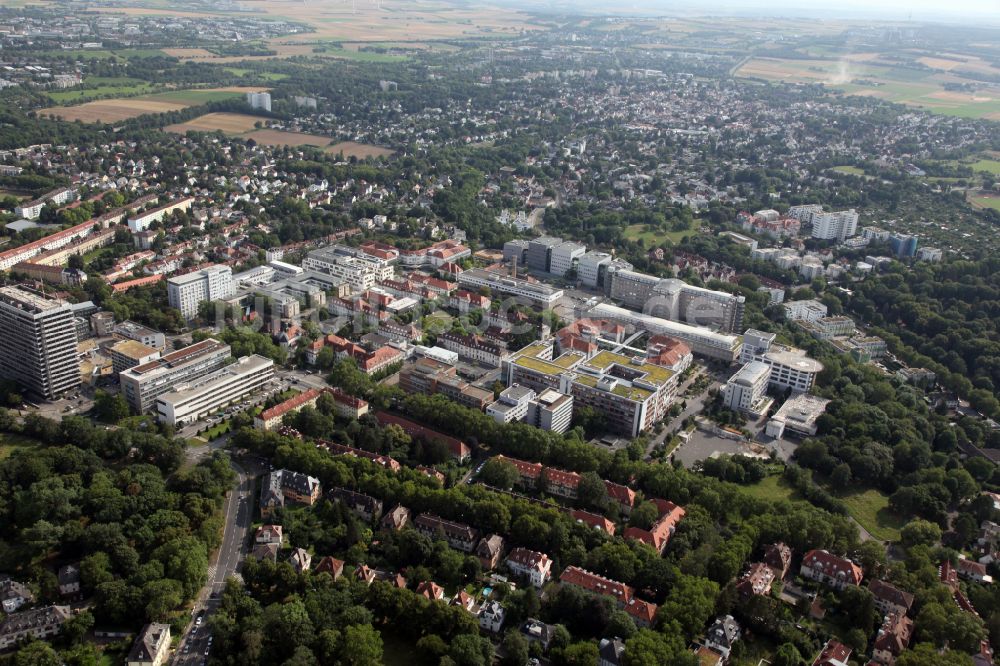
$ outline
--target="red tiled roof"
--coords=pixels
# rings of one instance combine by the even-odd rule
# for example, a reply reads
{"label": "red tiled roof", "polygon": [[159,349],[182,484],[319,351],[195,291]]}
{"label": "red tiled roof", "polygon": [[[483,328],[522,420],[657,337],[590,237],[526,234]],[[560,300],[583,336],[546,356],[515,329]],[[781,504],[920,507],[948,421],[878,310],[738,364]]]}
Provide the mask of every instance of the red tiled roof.
{"label": "red tiled roof", "polygon": [[626,486],[605,480],[604,484],[609,497],[623,506],[633,507],[635,498],[635,492]]}
{"label": "red tiled roof", "polygon": [[462,441],[426,427],[405,418],[379,411],[376,415],[377,420],[382,426],[397,425],[412,437],[416,437],[430,441],[437,441],[446,445],[452,456],[460,459],[469,456],[472,450]]}
{"label": "red tiled roof", "polygon": [[611,596],[624,605],[633,599],[633,589],[628,585],[609,579],[575,566],[568,566],[560,576],[560,582],[576,586],[596,594]]}
{"label": "red tiled roof", "polygon": [[317,389],[309,389],[278,404],[264,411],[260,414],[260,418],[264,421],[268,421],[274,418],[279,418],[290,412],[299,408],[309,402],[316,399],[322,392]]}
{"label": "red tiled roof", "polygon": [[824,550],[811,550],[805,554],[802,565],[813,569],[818,565],[825,575],[833,577],[842,572],[845,576],[847,582],[856,585],[860,584],[863,577],[862,569],[852,561],[832,554]]}
{"label": "red tiled roof", "polygon": [[605,517],[585,511],[577,509],[570,512],[572,518],[589,526],[604,531],[608,534],[614,536],[616,529],[614,522]]}
{"label": "red tiled roof", "polygon": [[499,461],[508,463],[515,467],[520,476],[536,480],[541,477],[543,466],[539,463],[533,463],[501,455],[496,455],[495,459]]}

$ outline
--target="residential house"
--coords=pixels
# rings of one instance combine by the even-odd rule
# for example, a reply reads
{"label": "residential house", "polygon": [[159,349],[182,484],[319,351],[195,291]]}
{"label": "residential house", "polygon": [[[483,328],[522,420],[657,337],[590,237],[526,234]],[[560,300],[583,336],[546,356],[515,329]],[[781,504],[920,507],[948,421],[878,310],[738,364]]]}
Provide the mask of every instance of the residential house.
{"label": "residential house", "polygon": [[273,525],[267,524],[256,529],[254,541],[257,544],[265,544],[276,543],[280,548],[283,544],[283,527],[280,525]]}
{"label": "residential house", "polygon": [[335,581],[339,579],[343,575],[344,561],[328,556],[323,556],[313,570],[315,574],[328,573],[332,576]]}
{"label": "residential house", "polygon": [[735,643],[739,640],[741,634],[741,630],[738,624],[730,614],[725,616],[717,618],[715,622],[711,625],[706,633],[704,642],[705,646],[710,648],[721,654],[727,660]]}
{"label": "residential house", "polygon": [[384,515],[381,521],[381,528],[394,531],[400,531],[410,521],[411,513],[409,509],[401,505],[397,505],[394,508]]}
{"label": "residential house", "polygon": [[548,649],[555,634],[556,625],[549,625],[539,620],[530,617],[520,628],[521,633],[529,643],[539,643],[544,651]]}
{"label": "residential house", "polygon": [[770,592],[771,586],[775,578],[774,571],[761,561],[750,565],[749,569],[736,585],[736,590],[744,599],[748,599],[754,596],[759,596],[766,595]]}
{"label": "residential house", "polygon": [[23,641],[34,639],[42,640],[57,635],[66,621],[70,619],[71,613],[69,606],[61,606],[53,605],[46,607],[19,612],[7,616],[0,623],[0,650],[6,650]]}
{"label": "residential house", "polygon": [[311,506],[321,497],[321,488],[319,480],[305,474],[282,469],[271,472],[263,478],[261,486],[260,505],[261,518],[268,519],[276,509],[283,508],[286,502],[291,502]]}
{"label": "residential house", "polygon": [[79,569],[76,565],[68,564],[59,569],[57,576],[60,594],[63,596],[70,596],[78,594],[80,591],[81,578]]}
{"label": "residential house", "polygon": [[497,600],[489,600],[482,607],[479,614],[479,624],[481,629],[497,634],[503,626],[506,612],[502,605]]}
{"label": "residential house", "polygon": [[885,666],[892,666],[896,659],[909,645],[913,631],[913,621],[904,615],[898,615],[894,613],[889,613],[885,617],[882,625],[873,644],[872,656],[874,661]]}
{"label": "residential house", "polygon": [[488,571],[494,569],[499,563],[503,553],[504,545],[504,539],[500,536],[496,534],[491,534],[480,541],[476,549],[475,554],[478,558],[484,571]]}
{"label": "residential house", "polygon": [[990,584],[994,581],[988,573],[985,565],[975,561],[967,559],[963,557],[959,557],[956,568],[958,575],[962,578],[984,584]]}
{"label": "residential house", "polygon": [[432,581],[421,581],[416,588],[416,593],[432,601],[436,601],[443,600],[444,596],[444,589]]}
{"label": "residential house", "polygon": [[360,564],[355,570],[355,578],[369,585],[377,579],[379,573],[365,564]]}
{"label": "residential house", "polygon": [[769,566],[774,572],[777,579],[783,580],[787,574],[791,565],[792,555],[791,549],[784,543],[780,542],[766,546],[764,553],[763,562]]}
{"label": "residential house", "polygon": [[599,645],[599,659],[598,666],[621,666],[624,657],[625,649],[625,644],[620,638],[616,637],[614,639],[602,638]]}
{"label": "residential house", "polygon": [[678,524],[685,514],[685,509],[667,500],[652,499],[658,510],[659,516],[648,531],[637,527],[628,527],[625,531],[624,535],[626,539],[634,539],[643,542],[657,550],[661,555],[664,551],[667,544],[674,533]]}
{"label": "residential house", "polygon": [[649,627],[655,622],[656,614],[658,609],[656,605],[639,599],[635,597],[633,588],[625,584],[598,575],[575,566],[568,566],[560,576],[560,583],[578,587],[594,594],[613,597],[619,607],[631,616],[639,627]]}
{"label": "residential house", "polygon": [[152,623],[144,626],[133,645],[126,659],[126,666],[160,666],[167,661],[171,640],[171,634],[169,624]]}
{"label": "residential house", "polygon": [[881,580],[874,580],[869,583],[868,587],[873,596],[874,604],[881,614],[886,615],[890,613],[905,617],[914,603],[914,594],[900,590],[891,584]]}
{"label": "residential house", "polygon": [[295,548],[292,552],[288,560],[297,573],[301,573],[309,570],[311,566],[312,556],[305,550],[301,548]]}
{"label": "residential house", "polygon": [[606,517],[577,509],[570,512],[571,517],[578,522],[588,525],[590,527],[604,532],[611,536],[615,535],[616,529],[615,523]]}
{"label": "residential house", "polygon": [[330,491],[329,496],[330,500],[339,502],[362,518],[366,522],[371,522],[378,519],[382,513],[383,505],[381,500],[362,493],[355,492],[344,488],[335,488]]}
{"label": "residential house", "polygon": [[507,556],[506,565],[515,575],[526,577],[535,588],[542,588],[551,578],[552,560],[544,553],[519,547],[512,550]]}
{"label": "residential house", "polygon": [[259,561],[267,560],[276,564],[280,546],[276,543],[257,544],[250,552],[250,556],[256,560]]}
{"label": "residential house", "polygon": [[820,653],[814,661],[812,666],[848,666],[848,661],[852,653],[852,649],[835,640],[831,639],[826,644]]}
{"label": "residential house", "polygon": [[859,585],[863,577],[862,569],[856,564],[848,559],[834,555],[825,550],[810,550],[804,557],[799,573],[804,577],[824,584],[835,589],[841,590],[850,585]]}
{"label": "residential house", "polygon": [[634,491],[626,486],[605,480],[604,484],[609,498],[618,503],[621,511],[623,515],[628,516],[631,512],[634,505],[636,495]]}
{"label": "residential house", "polygon": [[475,607],[476,603],[474,597],[463,590],[459,590],[455,596],[451,601],[449,605],[458,606],[471,613]]}
{"label": "residential house", "polygon": [[452,548],[468,553],[472,552],[478,542],[479,536],[478,530],[464,524],[446,520],[433,514],[425,513],[419,515],[413,522],[414,527],[424,535],[434,539],[444,538]]}
{"label": "residential house", "polygon": [[423,426],[411,420],[382,411],[376,412],[376,418],[381,426],[394,425],[399,427],[411,437],[429,442],[437,442],[445,446],[452,457],[461,464],[471,456],[471,449],[466,443],[458,439]]}
{"label": "residential house", "polygon": [[4,611],[9,614],[17,611],[25,605],[33,603],[35,599],[34,596],[27,586],[8,577],[0,580],[0,602]]}

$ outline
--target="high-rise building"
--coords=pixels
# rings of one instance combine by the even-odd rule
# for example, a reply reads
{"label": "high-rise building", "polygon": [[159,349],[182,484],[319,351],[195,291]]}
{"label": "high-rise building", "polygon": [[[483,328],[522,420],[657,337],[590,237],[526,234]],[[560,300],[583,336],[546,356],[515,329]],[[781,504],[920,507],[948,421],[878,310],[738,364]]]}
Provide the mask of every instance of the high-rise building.
{"label": "high-rise building", "polygon": [[812,227],[812,237],[825,240],[836,240],[840,242],[855,235],[857,231],[858,213],[853,209],[841,211],[831,212],[816,212],[811,215]]}
{"label": "high-rise building", "polygon": [[751,361],[742,366],[729,380],[725,386],[723,404],[731,410],[750,413],[760,413],[765,400],[765,394],[769,381],[771,368],[768,364],[757,361]]}
{"label": "high-rise building", "polygon": [[47,297],[38,292],[23,286],[0,287],[0,376],[16,381],[32,393],[52,399],[80,385],[76,330],[73,310],[67,302]]}
{"label": "high-rise building", "polygon": [[528,268],[538,271],[549,272],[551,264],[552,252],[555,247],[563,243],[562,238],[543,236],[529,241],[526,257]]}
{"label": "high-rise building", "polygon": [[146,412],[152,408],[158,396],[173,390],[176,385],[197,379],[218,369],[227,363],[231,355],[231,350],[228,344],[209,338],[141,365],[129,368],[120,373],[120,381],[122,392],[131,408],[138,413]]}
{"label": "high-rise building", "polygon": [[198,311],[199,302],[227,299],[235,295],[235,286],[232,270],[229,266],[219,265],[213,265],[194,272],[172,277],[167,280],[169,306],[179,309],[184,317],[189,318],[194,317]]}
{"label": "high-rise building", "polygon": [[889,240],[890,246],[893,252],[897,257],[902,259],[915,257],[917,250],[918,240],[916,236],[905,234],[895,234],[890,236]]}
{"label": "high-rise building", "polygon": [[266,92],[248,92],[246,95],[247,104],[254,109],[261,109],[270,112],[272,109],[271,102],[272,102],[270,93]]}

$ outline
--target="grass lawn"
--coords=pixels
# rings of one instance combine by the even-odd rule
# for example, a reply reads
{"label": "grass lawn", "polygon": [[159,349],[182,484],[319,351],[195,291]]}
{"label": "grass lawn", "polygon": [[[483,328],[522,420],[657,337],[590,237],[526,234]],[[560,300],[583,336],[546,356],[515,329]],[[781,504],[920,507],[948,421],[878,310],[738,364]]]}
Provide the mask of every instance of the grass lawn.
{"label": "grass lawn", "polygon": [[673,244],[679,243],[684,237],[695,233],[693,229],[688,229],[680,231],[663,232],[658,230],[648,230],[646,224],[635,224],[627,227],[624,233],[625,238],[632,241],[643,240],[646,247],[651,247],[659,245],[665,240],[669,241]]}
{"label": "grass lawn", "polygon": [[223,70],[235,76],[243,77],[248,75],[255,78],[259,78],[271,81],[276,81],[283,80],[288,78],[288,74],[264,71],[259,71],[251,69],[232,67],[227,67]]}
{"label": "grass lawn", "polygon": [[149,83],[138,83],[99,85],[95,88],[78,89],[45,93],[54,101],[61,103],[77,101],[86,98],[120,97],[140,93],[150,92],[153,88]]}
{"label": "grass lawn", "polygon": [[230,425],[228,421],[222,421],[201,435],[200,437],[208,441],[216,439],[229,430]]}
{"label": "grass lawn", "polygon": [[1000,210],[1000,196],[996,197],[981,197],[972,197],[970,199],[974,206],[981,208],[991,208],[996,210]]}
{"label": "grass lawn", "polygon": [[793,501],[804,501],[796,497],[796,491],[779,475],[772,475],[766,477],[760,482],[754,485],[749,485],[741,486],[742,491],[754,498],[770,501],[780,501],[784,500]]}
{"label": "grass lawn", "polygon": [[170,102],[185,103],[193,105],[199,105],[211,102],[243,97],[244,93],[229,91],[197,90],[177,90],[148,96],[143,99],[166,101]]}
{"label": "grass lawn", "polygon": [[0,460],[6,459],[15,452],[21,450],[27,450],[41,447],[42,443],[30,437],[12,433],[2,433],[0,436]]}
{"label": "grass lawn", "polygon": [[866,175],[864,170],[860,168],[852,166],[837,166],[830,169],[834,172],[861,176]]}
{"label": "grass lawn", "polygon": [[983,171],[995,175],[1000,175],[1000,161],[988,159],[981,159],[969,165],[975,172]]}
{"label": "grass lawn", "polygon": [[888,507],[889,501],[887,496],[874,489],[870,489],[862,492],[854,492],[837,496],[846,506],[851,516],[877,539],[888,541],[894,541],[900,539],[900,529],[905,525],[907,521],[891,512]]}
{"label": "grass lawn", "polygon": [[316,54],[321,57],[341,58],[363,62],[376,63],[395,63],[407,61],[409,58],[403,55],[396,55],[365,51],[355,51],[341,48],[331,47],[324,47],[322,51]]}

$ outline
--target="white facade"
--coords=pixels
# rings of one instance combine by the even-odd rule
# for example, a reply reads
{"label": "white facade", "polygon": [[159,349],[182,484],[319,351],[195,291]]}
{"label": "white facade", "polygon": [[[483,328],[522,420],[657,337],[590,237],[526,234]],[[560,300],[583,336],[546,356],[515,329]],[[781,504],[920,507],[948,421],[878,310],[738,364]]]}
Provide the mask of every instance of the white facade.
{"label": "white facade", "polygon": [[574,267],[576,263],[586,253],[586,246],[581,244],[570,241],[566,241],[552,248],[551,252],[549,272],[555,275],[563,276]]}
{"label": "white facade", "polygon": [[136,215],[128,218],[127,223],[130,230],[134,233],[138,233],[147,230],[153,222],[160,221],[169,213],[177,210],[190,211],[193,202],[193,198],[189,197]]}
{"label": "white facade", "polygon": [[843,241],[848,238],[853,236],[857,233],[858,213],[853,209],[843,211],[814,213],[811,218],[812,224],[812,237],[818,239]]}
{"label": "white facade", "polygon": [[525,417],[526,422],[544,430],[564,433],[571,427],[574,400],[572,395],[565,394],[553,389],[546,389],[529,401],[527,413]]}
{"label": "white facade", "polygon": [[724,405],[731,410],[743,412],[756,412],[764,399],[770,374],[770,367],[762,362],[753,361],[746,364],[729,379],[724,389]]}
{"label": "white facade", "polygon": [[228,299],[235,295],[235,288],[232,270],[229,266],[215,265],[187,274],[170,278],[167,282],[169,305],[180,310],[184,317],[191,318],[197,314],[199,303],[203,301],[211,301]]}
{"label": "white facade", "polygon": [[472,269],[461,273],[458,277],[458,283],[465,288],[472,287],[476,289],[486,286],[495,294],[509,296],[522,297],[544,307],[551,307],[563,296],[564,292],[543,283],[533,282],[479,269]]}
{"label": "white facade", "polygon": [[826,305],[815,299],[809,299],[807,300],[789,301],[783,304],[786,319],[793,321],[814,321],[826,317],[828,313],[828,309]]}
{"label": "white facade", "polygon": [[637,312],[609,304],[603,302],[590,310],[587,316],[596,319],[607,319],[626,325],[630,325],[654,334],[661,334],[676,338],[686,343],[693,353],[730,362],[734,361],[740,352],[740,336],[723,333],[717,333],[709,329],[671,321]]}
{"label": "white facade", "polygon": [[186,386],[175,387],[174,391],[162,395],[157,399],[156,408],[159,420],[170,425],[182,425],[195,421],[260,389],[272,378],[274,362],[270,359],[255,354],[243,358]]}
{"label": "white facade", "polygon": [[744,334],[740,361],[744,363],[759,361],[767,364],[771,369],[769,385],[777,389],[789,388],[796,393],[804,393],[810,391],[815,382],[816,377],[823,369],[823,364],[807,356],[804,350],[774,344],[775,334],[749,329]]}
{"label": "white facade", "polygon": [[535,391],[517,384],[513,384],[499,394],[499,399],[487,406],[486,413],[500,423],[507,423],[524,420],[526,418],[531,400],[536,397]]}
{"label": "white facade", "polygon": [[584,285],[592,288],[596,288],[603,282],[601,273],[611,264],[613,257],[608,253],[593,250],[582,255],[579,258],[577,269],[578,280]]}
{"label": "white facade", "polygon": [[372,288],[377,282],[392,279],[394,270],[391,264],[366,256],[354,256],[338,252],[333,246],[312,251],[303,261],[302,265],[304,269],[316,271],[330,275],[346,282],[353,291],[362,291]]}
{"label": "white facade", "polygon": [[0,287],[0,377],[14,380],[34,393],[52,399],[80,386],[79,358],[77,352],[77,337],[73,311],[69,303],[47,297],[40,293],[20,286]]}
{"label": "white facade", "polygon": [[270,112],[272,109],[272,104],[271,95],[266,92],[248,92],[246,95],[247,104],[254,109],[261,109]]}

